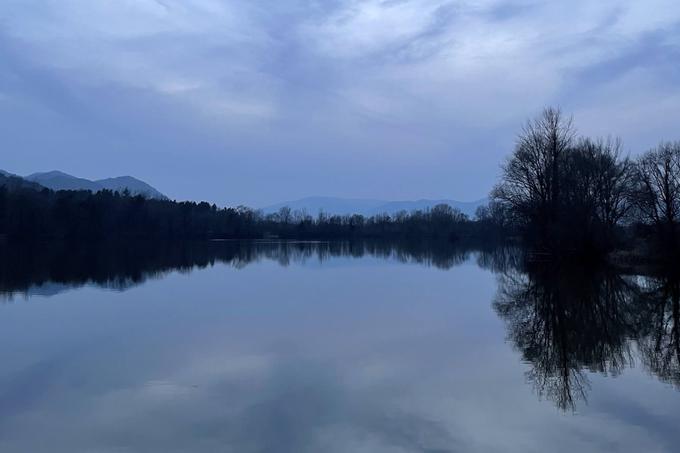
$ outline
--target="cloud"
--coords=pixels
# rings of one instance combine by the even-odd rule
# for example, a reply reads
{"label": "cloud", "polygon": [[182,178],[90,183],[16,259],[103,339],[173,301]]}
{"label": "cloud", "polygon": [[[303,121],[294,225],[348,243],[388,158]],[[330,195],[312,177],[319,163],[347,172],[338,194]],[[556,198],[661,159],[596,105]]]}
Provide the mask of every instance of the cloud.
{"label": "cloud", "polygon": [[[188,156],[205,158],[195,164],[195,171],[217,174],[218,167],[242,166],[240,173],[222,186],[201,182],[179,197],[265,204],[287,198],[317,194],[397,198],[439,197],[480,198],[493,183],[499,162],[511,148],[516,128],[547,104],[559,104],[576,114],[576,124],[583,130],[620,134],[635,152],[678,133],[670,115],[680,90],[675,62],[680,52],[680,8],[674,0],[573,2],[486,0],[294,0],[289,2],[233,0],[127,0],[116,3],[79,0],[7,0],[0,6],[3,53],[13,56],[0,70],[0,115],[10,126],[8,140],[25,150],[26,160],[13,155],[14,171],[28,171],[42,152],[34,141],[18,133],[31,127],[30,118],[48,114],[68,118],[63,129],[53,128],[54,137],[66,146],[84,169],[97,172],[97,161],[111,149],[96,151],[99,142],[123,142],[110,148],[136,148],[141,174],[133,168],[123,172],[176,182],[178,174],[152,174],[156,150],[170,142],[175,166],[187,167]],[[285,161],[278,167],[282,175],[262,184],[252,178],[273,159]],[[404,181],[399,190],[377,189],[371,179],[376,171]],[[12,115],[17,103],[28,109],[25,117]],[[157,117],[173,120],[161,127]],[[92,117],[97,118],[96,134],[92,132]]]}
{"label": "cloud", "polygon": [[257,70],[257,62],[251,58],[252,52],[261,53],[268,46],[266,34],[249,22],[246,8],[231,7],[228,3],[211,0],[184,2],[173,0],[153,1],[93,2],[69,1],[23,2],[5,24],[6,34],[22,47],[24,58],[34,64],[48,69],[73,83],[89,86],[116,85],[180,98],[193,108],[217,115],[269,116],[272,109],[267,86],[271,81]]}

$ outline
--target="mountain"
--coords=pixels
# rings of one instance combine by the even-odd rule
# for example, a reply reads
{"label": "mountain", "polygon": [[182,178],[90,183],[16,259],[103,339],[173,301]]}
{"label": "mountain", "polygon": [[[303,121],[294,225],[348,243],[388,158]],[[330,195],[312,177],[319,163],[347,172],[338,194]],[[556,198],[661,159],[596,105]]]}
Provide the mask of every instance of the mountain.
{"label": "mountain", "polygon": [[167,197],[152,186],[140,180],[130,176],[123,176],[97,180],[95,182],[105,189],[121,192],[127,188],[131,193],[143,195],[148,198],[163,199],[167,199]]}
{"label": "mountain", "polygon": [[121,192],[127,189],[134,195],[141,195],[148,198],[167,199],[166,196],[150,185],[140,180],[130,176],[125,176],[96,180],[95,181],[83,178],[76,177],[59,171],[51,171],[43,173],[35,173],[25,177],[25,180],[33,182],[54,190],[88,190],[94,192],[106,189]]}
{"label": "mountain", "polygon": [[45,187],[55,190],[87,190],[95,192],[101,190],[101,186],[94,182],[83,178],[79,178],[59,171],[49,171],[51,172],[40,173],[36,173],[26,176],[25,179],[29,181],[35,182]]}
{"label": "mountain", "polygon": [[34,182],[31,182],[3,170],[0,170],[0,187],[5,187],[10,190],[25,189],[40,190],[44,189],[44,187]]}
{"label": "mountain", "polygon": [[279,203],[261,208],[264,214],[277,212],[282,207],[287,206],[294,210],[306,211],[309,215],[316,215],[321,211],[332,215],[361,214],[367,216],[385,213],[392,215],[402,210],[410,211],[430,209],[438,204],[447,204],[472,217],[479,206],[487,203],[487,198],[470,202],[463,202],[447,199],[434,200],[426,199],[411,201],[392,201],[373,199],[358,199],[331,197],[308,197],[302,199]]}

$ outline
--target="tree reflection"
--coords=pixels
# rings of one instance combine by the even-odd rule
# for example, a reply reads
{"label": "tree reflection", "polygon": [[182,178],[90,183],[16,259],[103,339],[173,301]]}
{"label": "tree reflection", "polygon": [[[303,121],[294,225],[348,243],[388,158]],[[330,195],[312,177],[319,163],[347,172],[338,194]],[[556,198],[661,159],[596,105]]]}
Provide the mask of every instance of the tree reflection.
{"label": "tree reflection", "polygon": [[325,241],[263,241],[259,241],[137,242],[107,242],[79,244],[57,243],[23,244],[19,246],[8,245],[0,246],[0,296],[11,297],[15,294],[28,293],[37,290],[45,296],[69,288],[91,284],[112,289],[121,290],[144,283],[148,278],[159,278],[172,271],[188,272],[220,263],[239,269],[263,260],[273,261],[284,267],[293,263],[324,262],[337,257],[356,258],[367,256],[446,269],[459,265],[469,258],[472,248],[459,243],[420,241]]}
{"label": "tree reflection", "polygon": [[488,248],[480,249],[477,258],[477,265],[483,269],[487,269],[495,273],[503,273],[510,269],[515,269],[520,268],[524,258],[524,250],[519,247],[513,246],[492,246]]}
{"label": "tree reflection", "polygon": [[586,400],[589,384],[586,371],[617,375],[632,359],[628,339],[632,331],[628,314],[633,296],[629,282],[609,269],[597,266],[573,266],[545,263],[530,267],[525,274],[515,267],[500,274],[498,294],[493,307],[507,325],[509,338],[531,368],[527,373],[527,379],[533,384],[539,396],[549,398],[561,409],[574,409],[577,401]]}
{"label": "tree reflection", "polygon": [[648,370],[659,377],[663,381],[671,384],[680,390],[680,274],[675,269],[674,272],[667,272],[657,276],[640,278],[640,290],[638,303],[640,308],[637,318],[638,334],[638,345],[642,361]]}

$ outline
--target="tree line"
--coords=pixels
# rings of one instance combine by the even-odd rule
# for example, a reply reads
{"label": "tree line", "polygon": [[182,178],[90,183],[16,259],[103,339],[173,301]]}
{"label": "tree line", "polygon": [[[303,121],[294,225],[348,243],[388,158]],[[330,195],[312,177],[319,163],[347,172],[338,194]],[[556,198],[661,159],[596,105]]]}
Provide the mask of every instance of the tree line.
{"label": "tree line", "polygon": [[473,222],[458,210],[443,204],[424,211],[400,212],[392,216],[384,214],[367,217],[360,215],[329,215],[322,212],[315,216],[285,207],[275,213],[266,215],[246,207],[218,208],[215,204],[152,199],[106,190],[94,193],[87,191],[55,191],[22,183],[21,178],[0,176],[0,235],[12,241],[43,239],[89,240],[150,238],[159,239],[249,239],[256,238],[313,239],[422,238],[452,240],[471,237],[475,234]]}

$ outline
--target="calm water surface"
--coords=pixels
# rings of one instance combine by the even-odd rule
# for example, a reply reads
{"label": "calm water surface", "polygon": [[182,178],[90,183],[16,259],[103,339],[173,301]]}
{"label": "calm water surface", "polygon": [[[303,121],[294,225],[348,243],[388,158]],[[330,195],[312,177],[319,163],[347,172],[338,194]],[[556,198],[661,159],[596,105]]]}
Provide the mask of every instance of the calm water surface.
{"label": "calm water surface", "polygon": [[514,250],[475,251],[439,246],[257,242],[181,245],[116,245],[81,248],[36,246],[1,250],[0,285],[0,452],[589,452],[593,451],[680,452],[680,332],[679,284],[672,277],[623,275],[608,269],[521,266]]}

